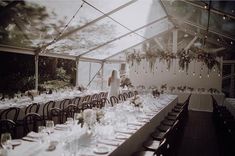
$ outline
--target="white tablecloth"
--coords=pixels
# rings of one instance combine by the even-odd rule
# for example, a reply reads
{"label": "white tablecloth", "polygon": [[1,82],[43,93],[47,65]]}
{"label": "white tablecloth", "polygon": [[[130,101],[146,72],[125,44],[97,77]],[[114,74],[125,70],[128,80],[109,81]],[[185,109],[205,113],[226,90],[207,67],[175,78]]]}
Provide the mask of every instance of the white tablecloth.
{"label": "white tablecloth", "polygon": [[224,102],[224,104],[232,114],[235,118],[235,98],[226,98]]}
{"label": "white tablecloth", "polygon": [[[212,112],[213,110],[212,100],[211,95],[213,95],[213,96],[216,100],[219,105],[223,105],[224,100],[225,96],[223,93],[216,94],[212,94],[208,92],[200,92],[202,93],[196,92],[192,92],[192,96],[191,96],[189,105],[189,109],[192,110],[199,111],[203,111]],[[179,95],[179,102],[184,102],[191,93],[191,92],[175,92],[171,94]]]}
{"label": "white tablecloth", "polygon": [[[160,124],[160,123],[171,109],[177,104],[178,100],[177,96],[173,95],[169,96],[167,95],[163,95],[157,100],[148,95],[141,98],[143,101],[143,108],[141,112],[139,108],[134,108],[129,101],[119,104],[114,107],[109,107],[104,108],[105,113],[104,120],[106,124],[102,125],[96,125],[93,133],[97,135],[88,135],[86,128],[80,128],[79,125],[72,127],[71,131],[65,131],[57,130],[46,139],[53,140],[58,140],[59,144],[57,145],[56,150],[48,152],[46,150],[48,146],[48,143],[32,142],[22,141],[22,145],[15,147],[15,149],[9,152],[9,156],[20,156],[18,155],[27,156],[37,156],[69,156],[73,154],[78,155],[89,156],[100,155],[93,152],[94,148],[102,146],[107,147],[109,152],[105,155],[119,156],[123,155],[127,156],[131,154],[142,146],[142,142],[148,137],[150,133],[154,131],[155,127]],[[129,127],[132,123],[141,123],[134,132],[127,136],[124,140],[117,137],[121,134],[118,129],[124,125],[123,129]],[[107,139],[108,138],[120,144],[116,146],[111,145],[103,144],[98,141],[101,139]],[[140,117],[144,115],[149,118],[142,122]]]}

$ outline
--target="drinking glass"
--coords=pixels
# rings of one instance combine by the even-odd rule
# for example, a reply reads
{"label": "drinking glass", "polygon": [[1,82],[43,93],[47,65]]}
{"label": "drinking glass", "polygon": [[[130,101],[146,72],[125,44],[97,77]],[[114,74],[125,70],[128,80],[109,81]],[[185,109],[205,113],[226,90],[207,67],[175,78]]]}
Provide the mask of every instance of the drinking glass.
{"label": "drinking glass", "polygon": [[77,125],[79,121],[80,115],[79,113],[74,113],[74,124]]}
{"label": "drinking glass", "polygon": [[46,123],[46,127],[47,131],[49,134],[53,132],[54,132],[54,121],[50,120],[47,120]]}
{"label": "drinking glass", "polygon": [[3,133],[1,136],[1,144],[4,149],[8,149],[6,150],[12,149],[11,140],[11,134],[9,133]]}

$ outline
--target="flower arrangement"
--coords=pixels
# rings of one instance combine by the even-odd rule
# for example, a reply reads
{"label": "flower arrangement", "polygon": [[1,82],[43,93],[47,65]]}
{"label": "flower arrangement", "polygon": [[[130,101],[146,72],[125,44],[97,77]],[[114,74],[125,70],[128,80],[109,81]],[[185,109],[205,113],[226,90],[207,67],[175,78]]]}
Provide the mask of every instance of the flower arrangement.
{"label": "flower arrangement", "polygon": [[153,91],[152,89],[152,94],[154,98],[159,97],[160,96],[160,92],[156,89],[154,89]]}
{"label": "flower arrangement", "polygon": [[140,53],[137,53],[134,49],[134,52],[129,54],[130,55],[127,55],[126,59],[128,63],[131,63],[132,67],[134,65],[134,61],[137,61],[135,62],[139,65],[141,61],[142,57],[141,59]]}
{"label": "flower arrangement", "polygon": [[135,95],[131,100],[130,102],[132,105],[133,103],[135,107],[142,107],[142,101],[139,95]]}
{"label": "flower arrangement", "polygon": [[125,86],[129,88],[129,87],[133,87],[133,86],[130,79],[126,77],[123,77],[121,80],[120,85],[123,89]]}
{"label": "flower arrangement", "polygon": [[84,123],[86,123],[89,129],[96,123],[96,112],[92,109],[86,109],[83,111],[83,115]]}
{"label": "flower arrangement", "polygon": [[188,71],[189,64],[191,61],[193,57],[194,56],[190,55],[189,51],[185,51],[183,48],[183,50],[178,52],[177,55],[179,59],[179,65],[180,69],[184,70],[186,67],[186,71]]}
{"label": "flower arrangement", "polygon": [[172,62],[172,60],[176,58],[176,57],[173,53],[169,52],[160,51],[160,61],[165,60],[167,64],[167,69],[170,69]]}
{"label": "flower arrangement", "polygon": [[209,91],[208,92],[212,93],[211,94],[219,93],[221,92],[217,89],[215,88],[211,88],[207,90]]}
{"label": "flower arrangement", "polygon": [[187,87],[188,91],[193,92],[194,90],[194,88],[192,87],[188,87],[190,86]]}
{"label": "flower arrangement", "polygon": [[205,92],[205,88],[198,88],[198,92]]}
{"label": "flower arrangement", "polygon": [[171,86],[170,89],[171,93],[172,92],[176,89],[174,86]]}
{"label": "flower arrangement", "polygon": [[162,86],[161,84],[161,89],[164,90],[168,89],[167,88],[167,84],[163,84]]}
{"label": "flower arrangement", "polygon": [[80,86],[77,86],[77,90],[81,91],[82,92],[88,89],[86,88],[82,85],[78,85]]}
{"label": "flower arrangement", "polygon": [[36,90],[29,90],[25,92],[25,95],[29,97],[33,102],[34,98],[34,97],[38,95],[38,91]]}
{"label": "flower arrangement", "polygon": [[180,92],[184,92],[185,91],[187,87],[185,86],[178,86],[177,88]]}

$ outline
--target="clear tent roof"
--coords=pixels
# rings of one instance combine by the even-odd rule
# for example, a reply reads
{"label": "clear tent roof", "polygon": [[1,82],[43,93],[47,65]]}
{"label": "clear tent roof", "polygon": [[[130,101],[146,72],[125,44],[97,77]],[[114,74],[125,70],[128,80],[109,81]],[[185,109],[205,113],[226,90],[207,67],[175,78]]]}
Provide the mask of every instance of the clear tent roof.
{"label": "clear tent roof", "polygon": [[113,1],[107,0],[86,0],[85,2],[81,0],[26,0],[24,1],[1,1],[0,4],[1,9],[0,14],[1,21],[0,28],[0,44],[21,47],[29,47],[35,49],[46,46],[46,49],[42,48],[44,54],[51,54],[66,55],[76,57],[81,57],[91,59],[106,60],[125,60],[123,52],[129,49],[144,43],[162,33],[172,29],[175,25],[183,33],[188,32],[192,37],[197,35],[200,37],[207,35],[210,43],[216,46],[220,45],[225,47],[230,46],[235,39],[235,31],[234,10],[231,14],[232,5],[224,4],[222,8],[217,2],[212,1],[211,5],[212,9],[217,9],[226,14],[227,19],[223,20],[223,15],[211,10],[210,25],[207,33],[208,19],[208,10],[203,8],[204,4],[208,5],[208,2],[191,1],[185,0],[180,1],[168,0],[117,0]]}

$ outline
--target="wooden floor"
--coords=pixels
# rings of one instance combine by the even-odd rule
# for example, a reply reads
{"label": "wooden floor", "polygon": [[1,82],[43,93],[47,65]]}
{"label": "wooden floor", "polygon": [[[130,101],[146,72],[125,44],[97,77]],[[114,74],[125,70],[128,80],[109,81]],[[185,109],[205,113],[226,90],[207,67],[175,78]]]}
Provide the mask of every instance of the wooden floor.
{"label": "wooden floor", "polygon": [[183,137],[182,135],[182,140],[179,147],[178,152],[178,156],[221,156],[224,154],[221,154],[219,146],[215,128],[212,121],[212,113],[207,112],[189,111],[189,117],[185,127]]}

